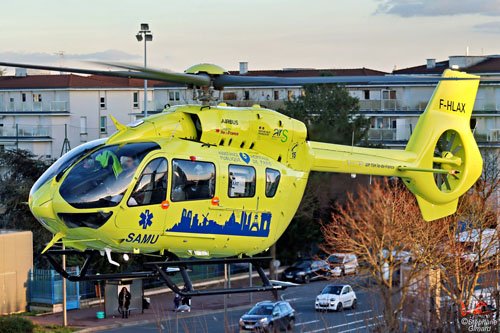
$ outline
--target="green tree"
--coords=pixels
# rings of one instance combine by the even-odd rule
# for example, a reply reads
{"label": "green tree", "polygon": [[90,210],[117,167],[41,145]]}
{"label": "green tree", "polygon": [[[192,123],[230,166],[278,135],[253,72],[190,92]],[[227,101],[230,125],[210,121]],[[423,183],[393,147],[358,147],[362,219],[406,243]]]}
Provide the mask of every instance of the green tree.
{"label": "green tree", "polygon": [[322,85],[310,85],[304,86],[304,94],[290,101],[285,102],[285,107],[281,112],[301,121],[305,123],[308,128],[309,140],[333,143],[339,144],[352,145],[354,135],[354,144],[366,145],[368,132],[370,123],[369,119],[359,114],[359,100],[349,94],[348,90],[344,86],[320,84]]}
{"label": "green tree", "polygon": [[2,228],[14,230],[30,230],[33,232],[34,246],[34,263],[36,267],[47,265],[38,255],[43,249],[45,245],[51,238],[51,234],[33,217],[27,204],[30,190],[34,183],[49,166],[51,161],[47,161],[40,159],[36,159],[34,155],[28,151],[24,150],[7,150],[0,153],[0,180],[2,184],[0,187],[0,209],[5,212],[0,220]]}
{"label": "green tree", "polygon": [[[280,112],[305,123],[308,129],[308,140],[348,145],[368,145],[367,138],[370,120],[359,114],[359,100],[351,96],[345,86],[319,84],[321,85],[305,85],[303,95],[285,103],[284,109],[279,110]],[[286,232],[280,239],[277,246],[279,257],[287,263],[298,255],[309,256],[317,252],[317,245],[323,241],[320,225],[320,221],[329,221],[332,212],[332,208],[340,199],[342,203],[345,199],[345,190],[339,192],[339,182],[344,189],[357,181],[350,180],[350,176],[312,172],[301,203],[295,216]],[[330,72],[322,75],[329,76]]]}

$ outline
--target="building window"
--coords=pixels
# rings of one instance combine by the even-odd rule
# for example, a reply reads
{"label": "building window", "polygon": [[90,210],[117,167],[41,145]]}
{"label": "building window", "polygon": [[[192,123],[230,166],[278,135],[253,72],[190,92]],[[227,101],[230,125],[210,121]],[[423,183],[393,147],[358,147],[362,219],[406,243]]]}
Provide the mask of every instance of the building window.
{"label": "building window", "polygon": [[249,100],[250,98],[250,92],[247,90],[245,90],[244,93],[244,100]]}
{"label": "building window", "polygon": [[139,108],[139,92],[134,92],[133,95],[133,107],[135,108]]}
{"label": "building window", "polygon": [[128,201],[128,206],[140,206],[145,205],[160,204],[166,199],[167,185],[167,172],[168,164],[166,158],[157,158],[148,163],[148,164],[144,169],[141,176],[134,189]]}
{"label": "building window", "polygon": [[274,197],[278,187],[280,179],[280,172],[276,170],[267,168],[266,171],[266,196],[269,197]]}
{"label": "building window", "polygon": [[279,100],[279,91],[274,91],[274,100]]}
{"label": "building window", "polygon": [[392,100],[396,99],[396,91],[394,90],[383,90],[382,93],[382,98],[383,100],[387,100],[391,99]]}
{"label": "building window", "polygon": [[173,160],[172,165],[172,181],[171,200],[174,201],[200,200],[213,198],[215,193],[215,164],[208,162],[203,162],[187,160]]}
{"label": "building window", "polygon": [[370,98],[370,91],[368,90],[363,90],[364,95],[364,99],[367,100],[371,99]]}
{"label": "building window", "polygon": [[169,95],[169,100],[172,101],[179,101],[180,99],[180,92],[176,91],[170,91],[168,97]]}
{"label": "building window", "polygon": [[40,94],[35,93],[34,95],[33,93],[33,102],[42,102],[42,95]]}
{"label": "building window", "polygon": [[107,117],[105,116],[101,116],[100,119],[100,133],[106,133],[107,131]]}
{"label": "building window", "polygon": [[237,98],[236,93],[234,92],[224,92],[223,95],[223,100],[236,100]]}
{"label": "building window", "polygon": [[294,97],[294,95],[293,91],[288,91],[288,100],[292,101]]}
{"label": "building window", "polygon": [[101,96],[100,99],[100,108],[102,109],[106,109],[106,98],[105,96]]}
{"label": "building window", "polygon": [[26,93],[22,93],[22,102],[26,102],[27,100]]}
{"label": "building window", "polygon": [[86,134],[87,132],[87,117],[80,117],[80,134]]}
{"label": "building window", "polygon": [[256,179],[255,169],[249,166],[231,165],[229,167],[229,179],[228,190],[229,197],[252,197],[255,195]]}

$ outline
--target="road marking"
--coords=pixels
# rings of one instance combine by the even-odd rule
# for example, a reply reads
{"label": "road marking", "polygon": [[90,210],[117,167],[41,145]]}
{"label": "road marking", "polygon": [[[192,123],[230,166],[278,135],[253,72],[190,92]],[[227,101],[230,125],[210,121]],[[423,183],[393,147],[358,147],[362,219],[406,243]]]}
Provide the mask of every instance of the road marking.
{"label": "road marking", "polygon": [[315,320],[311,321],[299,323],[296,323],[295,326],[307,325],[310,324],[315,323],[321,321],[319,320]]}
{"label": "road marking", "polygon": [[300,298],[285,299],[284,300],[284,301],[291,302],[292,302],[303,299],[302,297],[298,297]]}
{"label": "road marking", "polygon": [[[332,326],[315,330],[304,332],[307,333],[314,333],[324,331],[331,329],[347,326],[359,323],[363,323],[369,320],[373,320],[376,319],[373,317],[369,317],[371,318],[368,318],[351,322],[334,326]],[[384,316],[379,316],[375,317],[378,318],[382,317]]]}
{"label": "road marking", "polygon": [[372,310],[367,310],[365,311],[353,313],[350,313],[345,316],[351,316],[360,315],[360,314],[372,312]]}
{"label": "road marking", "polygon": [[376,325],[374,324],[368,324],[370,325],[360,326],[362,327],[357,327],[352,329],[346,330],[339,332],[337,333],[344,333],[348,332],[357,331],[361,329],[371,327]]}

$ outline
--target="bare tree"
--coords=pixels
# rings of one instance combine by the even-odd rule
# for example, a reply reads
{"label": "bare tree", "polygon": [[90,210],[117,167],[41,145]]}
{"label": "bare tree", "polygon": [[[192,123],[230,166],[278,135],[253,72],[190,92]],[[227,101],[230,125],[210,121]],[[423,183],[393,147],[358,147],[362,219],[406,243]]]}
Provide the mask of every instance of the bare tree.
{"label": "bare tree", "polygon": [[[327,253],[338,252],[346,252],[356,254],[360,260],[365,262],[369,275],[374,281],[377,287],[375,291],[379,293],[383,301],[384,331],[400,331],[399,317],[402,311],[409,287],[420,277],[423,270],[427,269],[424,263],[431,261],[433,254],[439,246],[439,240],[445,237],[447,233],[446,225],[441,222],[426,222],[422,218],[414,196],[402,185],[385,180],[380,182],[374,182],[370,188],[361,188],[355,200],[351,194],[345,207],[338,207],[338,213],[332,216],[332,222],[324,225],[323,230],[325,241],[323,248]],[[403,263],[406,264],[406,278],[394,280]]]}

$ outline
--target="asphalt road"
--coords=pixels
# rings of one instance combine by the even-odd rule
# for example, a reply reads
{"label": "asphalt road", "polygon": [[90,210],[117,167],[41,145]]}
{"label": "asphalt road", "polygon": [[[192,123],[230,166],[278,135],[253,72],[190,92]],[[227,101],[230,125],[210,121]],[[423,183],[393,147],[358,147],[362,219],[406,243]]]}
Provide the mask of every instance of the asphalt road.
{"label": "asphalt road", "polygon": [[[368,332],[370,328],[379,317],[381,309],[377,300],[377,295],[368,289],[358,287],[361,277],[348,277],[327,281],[318,281],[285,290],[279,294],[281,299],[289,301],[296,312],[296,321],[295,332]],[[199,314],[191,313],[189,318],[185,318],[186,314],[167,313],[161,322],[126,327],[105,331],[108,332],[153,332],[157,331],[170,332],[224,332],[224,313],[207,314],[200,311]],[[339,284],[341,283],[350,283],[356,293],[358,300],[357,310],[346,309],[341,312],[315,312],[314,303],[316,297],[327,284]],[[228,308],[228,332],[239,332],[239,318],[249,309],[234,309]]]}

